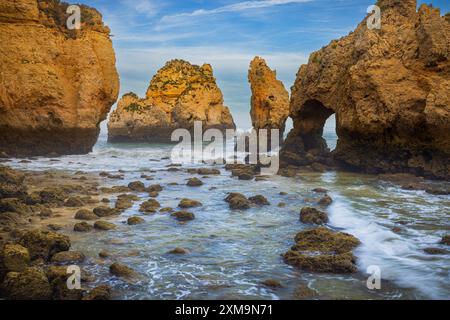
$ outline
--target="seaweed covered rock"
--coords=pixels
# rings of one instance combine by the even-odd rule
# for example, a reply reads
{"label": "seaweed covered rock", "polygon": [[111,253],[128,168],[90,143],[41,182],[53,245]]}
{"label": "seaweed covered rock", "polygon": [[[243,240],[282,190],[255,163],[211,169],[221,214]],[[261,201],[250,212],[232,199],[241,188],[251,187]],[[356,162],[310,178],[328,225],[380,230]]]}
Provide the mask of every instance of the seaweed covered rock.
{"label": "seaweed covered rock", "polygon": [[69,250],[71,245],[70,239],[66,236],[54,232],[48,231],[43,231],[35,229],[36,230],[24,231],[18,241],[18,243],[29,250],[30,256],[32,260],[40,258],[47,260],[51,259],[51,257],[57,253]]}
{"label": "seaweed covered rock", "polygon": [[25,175],[19,172],[12,169],[6,167],[0,166],[0,199],[7,198],[22,198],[27,196],[27,189],[24,183]]}
{"label": "seaweed covered rock", "polygon": [[65,24],[70,15],[66,13],[68,4],[60,1],[42,0],[0,0],[0,42],[2,46],[0,53],[0,67],[2,71],[0,79],[0,151],[10,156],[28,156],[58,154],[84,154],[90,152],[100,132],[100,122],[105,120],[110,109],[117,99],[119,90],[119,79],[115,64],[115,56],[110,36],[110,29],[103,24],[101,15],[97,10],[80,4],[82,21],[80,30],[69,30]]}
{"label": "seaweed covered rock", "polygon": [[181,128],[193,130],[195,120],[203,123],[203,130],[214,128],[221,130],[234,129],[235,125],[229,109],[223,105],[223,95],[216,83],[211,66],[207,64],[200,67],[181,60],[172,60],[159,70],[152,80],[146,94],[146,98],[140,99],[135,93],[129,93],[123,96],[118,103],[118,108],[112,114],[108,123],[109,141],[115,142],[134,141],[163,142],[170,142],[172,132],[176,129]]}
{"label": "seaweed covered rock", "polygon": [[[281,155],[282,165],[308,166],[319,163],[326,167],[339,166],[346,169],[375,173],[407,173],[440,179],[450,179],[450,140],[447,135],[450,130],[450,23],[440,13],[439,9],[424,4],[416,11],[417,0],[379,0],[377,4],[381,10],[381,29],[369,29],[367,23],[368,17],[348,36],[335,40],[320,50],[311,54],[308,64],[301,66],[291,95],[290,114],[294,121],[294,128],[285,142]],[[326,120],[335,113],[338,139],[336,150],[331,154],[322,135]]]}
{"label": "seaweed covered rock", "polygon": [[11,272],[7,274],[1,286],[2,295],[11,300],[50,300],[52,297],[52,289],[48,279],[44,271],[40,268],[32,267],[33,268],[28,268],[22,272]]}
{"label": "seaweed covered rock", "polygon": [[323,227],[300,232],[295,238],[296,244],[283,256],[286,263],[298,267],[303,270],[310,272],[331,273],[353,273],[357,271],[355,263],[356,259],[353,254],[353,250],[360,245],[360,241],[351,235],[344,233],[335,232]]}

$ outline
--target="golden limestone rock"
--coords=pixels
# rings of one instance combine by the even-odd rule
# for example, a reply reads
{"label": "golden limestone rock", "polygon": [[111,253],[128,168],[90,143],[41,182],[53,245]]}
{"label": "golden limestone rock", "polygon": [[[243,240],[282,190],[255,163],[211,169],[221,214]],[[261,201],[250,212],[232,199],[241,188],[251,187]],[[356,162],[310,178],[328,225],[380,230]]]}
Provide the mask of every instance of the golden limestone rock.
{"label": "golden limestone rock", "polygon": [[215,128],[222,130],[235,128],[234,121],[228,108],[223,105],[223,95],[216,83],[211,66],[207,64],[200,67],[181,60],[172,60],[159,70],[153,78],[147,91],[146,97],[142,99],[133,93],[125,94],[118,104],[117,110],[113,112],[108,123],[109,135],[109,140],[113,142],[136,141],[159,142],[170,142],[172,131],[181,127],[192,131],[195,121],[202,121],[204,130]]}
{"label": "golden limestone rock", "polygon": [[[291,96],[290,112],[294,122],[294,129],[290,134],[281,155],[284,165],[308,166],[316,162],[327,165],[334,161],[342,167],[373,173],[388,172],[407,172],[432,178],[449,179],[450,173],[450,25],[447,19],[441,16],[439,9],[423,4],[417,12],[415,0],[380,0],[377,4],[381,10],[381,29],[369,28],[372,17],[372,13],[352,32],[347,36],[335,41],[311,55],[308,64],[301,66]],[[336,114],[338,142],[336,150],[331,156],[322,135],[325,122],[332,114]]]}
{"label": "golden limestone rock", "polygon": [[267,65],[264,59],[256,56],[250,65],[248,77],[251,87],[252,94],[251,103],[251,117],[253,126],[255,130],[264,129],[280,129],[280,137],[284,135],[286,121],[289,115],[289,94],[281,81],[277,80],[276,75],[276,71],[272,71]]}
{"label": "golden limestone rock", "polygon": [[66,23],[71,14],[66,13],[69,4],[46,0],[0,0],[0,151],[10,156],[28,156],[58,154],[84,154],[90,152],[98,137],[100,121],[105,120],[110,108],[117,100],[119,88],[119,79],[115,65],[115,56],[109,33],[109,28],[103,25],[101,14],[94,9],[81,4],[81,30],[68,30]]}

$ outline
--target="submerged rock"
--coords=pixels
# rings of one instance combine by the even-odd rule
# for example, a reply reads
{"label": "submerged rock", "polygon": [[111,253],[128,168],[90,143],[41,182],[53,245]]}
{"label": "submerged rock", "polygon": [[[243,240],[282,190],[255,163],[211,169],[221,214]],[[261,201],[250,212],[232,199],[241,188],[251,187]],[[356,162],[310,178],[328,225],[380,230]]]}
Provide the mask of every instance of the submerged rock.
{"label": "submerged rock", "polygon": [[203,184],[203,182],[197,178],[190,178],[187,183],[187,186],[194,187],[202,186]]}
{"label": "submerged rock", "polygon": [[171,214],[172,217],[174,217],[179,221],[183,222],[190,221],[195,219],[195,215],[193,213],[186,211],[179,211]]}
{"label": "submerged rock", "polygon": [[261,284],[265,286],[273,289],[282,288],[283,286],[281,282],[277,280],[271,279],[270,279],[263,281]]}
{"label": "submerged rock", "polygon": [[91,211],[86,209],[81,209],[76,213],[75,218],[77,220],[82,220],[91,221],[99,219],[99,216],[98,216]]}
{"label": "submerged rock", "polygon": [[150,199],[150,200],[143,202],[140,207],[139,211],[143,213],[155,213],[161,206],[161,205],[158,201],[154,199]]}
{"label": "submerged rock", "polygon": [[60,252],[56,254],[52,257],[51,262],[56,263],[64,263],[62,264],[71,263],[82,263],[86,259],[85,255],[81,252],[77,251],[68,251],[64,252]]}
{"label": "submerged rock", "polygon": [[181,60],[172,60],[159,70],[152,80],[146,94],[145,98],[141,99],[134,93],[125,94],[118,103],[117,110],[113,112],[108,123],[109,141],[117,142],[132,141],[165,142],[171,142],[171,135],[174,130],[181,128],[193,130],[195,120],[203,123],[203,131],[212,128],[223,130],[236,128],[228,108],[223,105],[223,95],[216,83],[211,65],[206,64],[200,67]]}
{"label": "submerged rock", "polygon": [[[289,135],[280,154],[283,165],[308,166],[318,162],[328,168],[338,164],[342,168],[374,173],[388,173],[401,172],[441,179],[450,179],[450,139],[448,139],[450,110],[450,82],[448,74],[450,66],[450,25],[437,8],[423,4],[417,12],[417,0],[394,1],[390,0],[379,0],[377,4],[383,13],[381,30],[367,28],[367,18],[359,24],[355,31],[311,54],[308,64],[301,66],[292,90],[290,108],[295,127]],[[335,113],[338,141],[335,151],[331,154],[322,135],[326,120]]]}
{"label": "submerged rock", "polygon": [[145,223],[145,220],[140,217],[135,217],[137,216],[128,218],[127,223],[127,224],[131,226],[136,225],[142,224]]}
{"label": "submerged rock", "polygon": [[325,196],[321,198],[318,202],[319,205],[323,206],[327,207],[325,206],[329,206],[333,203],[333,199],[328,195],[325,195]]}
{"label": "submerged rock", "polygon": [[300,220],[302,223],[311,224],[316,224],[320,225],[328,223],[329,219],[327,214],[314,208],[308,207],[304,207],[306,208],[302,208],[300,215]]}
{"label": "submerged rock", "polygon": [[182,255],[188,254],[190,253],[189,250],[179,247],[176,248],[168,252],[169,254]]}
{"label": "submerged rock", "polygon": [[202,203],[198,201],[189,199],[182,199],[179,204],[178,206],[181,208],[185,209],[188,208],[201,207],[202,205]]}
{"label": "submerged rock", "polygon": [[82,300],[95,301],[103,301],[110,300],[112,295],[112,288],[108,285],[101,285],[96,287],[89,291],[89,293],[85,295],[82,299]]}
{"label": "submerged rock", "polygon": [[68,30],[66,24],[70,14],[65,13],[69,4],[57,1],[46,1],[26,0],[8,1],[2,0],[0,7],[0,41],[2,48],[0,55],[0,68],[3,73],[3,79],[0,83],[0,149],[10,156],[56,155],[71,154],[86,154],[92,150],[100,131],[100,125],[117,99],[119,90],[119,79],[115,64],[115,57],[110,35],[110,29],[103,24],[101,15],[97,10],[81,4],[82,25],[80,30]]}
{"label": "submerged rock", "polygon": [[112,274],[118,277],[129,278],[133,278],[137,276],[137,274],[134,270],[127,266],[116,262],[111,265],[109,269],[111,274]]}
{"label": "submerged rock", "polygon": [[269,206],[270,204],[270,202],[265,197],[261,195],[257,195],[257,196],[250,197],[248,200],[253,203],[259,206]]}
{"label": "submerged rock", "polygon": [[298,267],[303,270],[310,272],[331,273],[353,273],[357,271],[355,263],[356,259],[353,254],[353,249],[360,245],[359,240],[349,234],[343,233],[335,232],[323,227],[300,232],[295,239],[296,243],[288,252],[284,254],[284,261],[289,264]]}
{"label": "submerged rock", "polygon": [[94,228],[94,227],[86,222],[82,222],[74,225],[74,231],[77,232],[89,232],[93,230]]}
{"label": "submerged rock", "polygon": [[120,214],[120,212],[116,209],[104,206],[99,207],[95,208],[94,208],[93,212],[96,216],[101,218],[103,217],[107,217],[114,216]]}
{"label": "submerged rock", "polygon": [[235,210],[246,210],[251,208],[252,204],[252,202],[246,198],[243,194],[237,193],[230,193],[225,200],[225,201],[229,203],[230,209]]}
{"label": "submerged rock", "polygon": [[450,235],[447,235],[443,236],[443,237],[440,243],[446,245],[450,245]]}

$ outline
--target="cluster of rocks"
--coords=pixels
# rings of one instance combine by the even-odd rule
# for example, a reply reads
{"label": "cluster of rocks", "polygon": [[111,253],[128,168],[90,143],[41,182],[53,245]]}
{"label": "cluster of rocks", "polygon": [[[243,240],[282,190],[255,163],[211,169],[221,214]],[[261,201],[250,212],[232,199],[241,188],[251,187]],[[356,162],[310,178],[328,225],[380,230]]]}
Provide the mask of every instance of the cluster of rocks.
{"label": "cluster of rocks", "polygon": [[227,202],[232,210],[246,210],[256,206],[266,206],[270,205],[270,203],[265,197],[261,195],[253,196],[249,198],[248,199],[245,195],[238,193],[231,193],[225,198],[225,202]]}
{"label": "cluster of rocks", "polygon": [[82,263],[86,258],[82,252],[70,251],[71,243],[68,237],[57,233],[35,229],[27,231],[19,231],[14,242],[0,246],[0,297],[16,300],[108,300],[111,296],[111,287],[104,285],[98,286],[92,289],[85,288],[86,283],[93,281],[92,277],[83,270],[81,276],[82,288],[70,290],[67,285],[67,281],[71,273],[67,272],[67,265]]}

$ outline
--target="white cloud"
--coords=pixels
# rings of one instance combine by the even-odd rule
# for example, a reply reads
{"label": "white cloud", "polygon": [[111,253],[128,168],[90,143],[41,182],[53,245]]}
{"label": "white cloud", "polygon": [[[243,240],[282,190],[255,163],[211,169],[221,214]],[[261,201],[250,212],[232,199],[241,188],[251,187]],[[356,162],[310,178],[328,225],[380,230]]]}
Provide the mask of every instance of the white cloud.
{"label": "white cloud", "polygon": [[232,12],[240,12],[253,9],[258,9],[265,8],[282,5],[297,3],[304,3],[314,1],[312,0],[259,0],[255,1],[246,1],[224,6],[213,9],[199,9],[192,12],[176,14],[172,15],[167,15],[162,18],[162,22],[175,22],[187,18],[213,15]]}
{"label": "white cloud", "polygon": [[159,6],[156,1],[152,0],[121,0],[121,3],[137,12],[144,15],[151,16],[155,15],[159,10]]}

